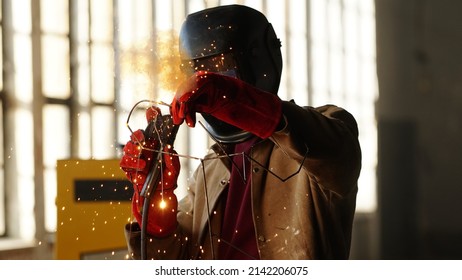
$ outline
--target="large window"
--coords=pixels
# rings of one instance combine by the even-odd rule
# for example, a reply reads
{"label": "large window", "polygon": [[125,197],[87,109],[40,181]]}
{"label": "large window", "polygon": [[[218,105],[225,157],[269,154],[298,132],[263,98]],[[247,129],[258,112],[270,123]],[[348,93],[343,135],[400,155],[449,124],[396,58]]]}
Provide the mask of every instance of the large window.
{"label": "large window", "polygon": [[[185,15],[211,6],[238,3],[254,7],[267,15],[282,43],[284,66],[279,95],[284,99],[294,99],[298,104],[317,106],[332,103],[348,109],[358,121],[363,152],[363,163],[358,198],[358,211],[375,211],[376,130],[374,108],[377,92],[375,64],[374,0],[335,0],[283,1],[261,0],[236,1],[172,0],[66,0],[0,0],[0,67],[2,73],[0,81],[0,237],[42,242],[56,230],[56,160],[69,158],[92,159],[106,159],[120,156],[120,145],[126,142],[130,133],[126,126],[127,114],[135,103],[143,99],[171,101],[177,81],[177,35]],[[211,140],[199,126],[193,129],[182,127],[175,143],[178,152],[199,157],[204,156]],[[185,186],[187,179],[198,164],[197,160],[182,159],[182,173],[179,186]],[[131,126],[143,129],[143,110],[135,111]],[[179,188],[179,197],[185,191]]]}
{"label": "large window", "polygon": [[357,206],[357,210],[370,212],[376,210],[376,171],[377,157],[376,136],[375,103],[378,96],[378,89],[376,73],[375,40],[375,12],[373,0],[310,0],[310,39],[309,54],[311,64],[309,80],[310,94],[310,103],[317,105],[328,103],[336,104],[343,107],[352,113],[357,120],[360,132],[360,141],[362,149],[362,167],[360,179]]}
{"label": "large window", "polygon": [[56,231],[56,160],[68,158],[99,159],[113,158],[117,155],[116,126],[114,78],[113,23],[113,1],[76,1],[44,0],[38,1],[22,0],[18,1],[4,0],[2,4],[2,53],[5,58],[1,64],[3,70],[1,99],[2,103],[2,124],[1,169],[2,179],[0,183],[0,231],[5,237],[26,240],[44,240],[47,234]]}
{"label": "large window", "polygon": [[42,93],[44,97],[42,113],[44,182],[46,231],[53,232],[56,228],[56,209],[55,205],[56,187],[56,161],[64,158],[99,159],[114,158],[116,154],[115,127],[114,55],[113,48],[113,14],[112,1],[80,1],[42,0],[40,4],[41,33],[40,40],[41,45]]}

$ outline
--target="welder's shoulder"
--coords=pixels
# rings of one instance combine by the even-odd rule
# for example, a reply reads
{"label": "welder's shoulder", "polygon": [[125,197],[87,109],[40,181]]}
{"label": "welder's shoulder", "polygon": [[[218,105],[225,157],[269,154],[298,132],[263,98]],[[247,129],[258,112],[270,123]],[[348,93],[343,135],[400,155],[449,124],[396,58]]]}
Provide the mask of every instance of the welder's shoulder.
{"label": "welder's shoulder", "polygon": [[342,122],[343,122],[357,137],[359,132],[357,123],[353,115],[349,112],[343,108],[332,104],[328,104],[323,106],[312,108],[317,111],[323,115],[329,118],[336,119]]}

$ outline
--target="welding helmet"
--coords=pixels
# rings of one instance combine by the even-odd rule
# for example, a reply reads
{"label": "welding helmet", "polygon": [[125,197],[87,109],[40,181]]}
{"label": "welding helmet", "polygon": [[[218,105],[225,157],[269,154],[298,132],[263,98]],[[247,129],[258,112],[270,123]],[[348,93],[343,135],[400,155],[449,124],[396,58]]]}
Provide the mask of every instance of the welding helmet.
{"label": "welding helmet", "polygon": [[[207,9],[188,15],[180,30],[179,42],[182,73],[192,75],[195,71],[203,70],[235,77],[261,90],[277,94],[281,77],[282,65],[281,44],[272,26],[260,11],[241,5],[226,5]],[[251,134],[219,120],[208,114],[202,114],[205,120],[205,124],[210,133],[218,140],[224,143],[234,143],[243,141],[251,136]]]}

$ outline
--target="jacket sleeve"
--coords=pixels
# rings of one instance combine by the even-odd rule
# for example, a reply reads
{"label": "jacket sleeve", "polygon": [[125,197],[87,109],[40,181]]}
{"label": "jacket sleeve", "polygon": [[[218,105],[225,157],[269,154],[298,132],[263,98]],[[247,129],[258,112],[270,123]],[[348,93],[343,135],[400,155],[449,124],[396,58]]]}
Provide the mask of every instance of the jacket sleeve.
{"label": "jacket sleeve", "polygon": [[348,194],[356,184],[361,166],[361,153],[358,138],[358,128],[354,117],[347,111],[334,105],[326,105],[318,108],[297,106],[294,102],[283,101],[283,117],[285,121],[284,127],[270,136],[273,142],[292,158],[303,164],[303,168],[324,188],[343,196]]}
{"label": "jacket sleeve", "polygon": [[[182,238],[181,229],[179,226],[175,233],[165,238],[157,238],[147,235],[146,242],[146,259],[153,260],[162,260],[181,259],[187,246],[187,239]],[[130,259],[141,259],[141,230],[138,223],[136,222],[125,225],[125,236],[128,247],[128,251]]]}

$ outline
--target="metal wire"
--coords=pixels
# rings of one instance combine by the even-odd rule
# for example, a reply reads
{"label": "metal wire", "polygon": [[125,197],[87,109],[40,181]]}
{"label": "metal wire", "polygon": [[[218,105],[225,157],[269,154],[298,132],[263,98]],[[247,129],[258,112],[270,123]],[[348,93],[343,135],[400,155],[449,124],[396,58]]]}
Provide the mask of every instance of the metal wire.
{"label": "metal wire", "polygon": [[[200,125],[218,146],[224,154],[222,155],[217,155],[213,157],[209,157],[205,159],[188,155],[176,154],[169,154],[172,156],[176,156],[189,159],[199,160],[201,163],[204,180],[205,205],[208,213],[207,218],[207,224],[209,232],[209,240],[212,253],[212,259],[216,259],[215,253],[214,237],[220,242],[223,242],[236,250],[237,250],[244,254],[249,255],[241,249],[234,246],[228,241],[221,238],[212,231],[210,216],[210,209],[204,161],[215,160],[223,158],[228,158],[235,168],[237,168],[238,173],[245,182],[247,178],[243,170],[238,169],[236,164],[231,158],[235,156],[242,156],[244,162],[244,157],[255,164],[259,166],[264,170],[281,181],[284,182],[297,175],[302,169],[304,163],[309,153],[308,147],[296,171],[285,177],[283,177],[273,171],[247,154],[243,153],[228,153],[221,142],[214,137],[199,120]],[[153,184],[154,177],[161,177],[161,170],[163,161],[163,154],[168,153],[163,150],[166,144],[161,136],[165,134],[164,131],[159,131],[159,127],[156,126],[154,131],[161,141],[160,149],[152,149],[144,146],[143,142],[136,139],[138,144],[143,149],[147,149],[156,152],[158,156],[157,161],[161,168],[155,168],[159,170],[160,174],[153,174],[151,179],[148,180],[151,181],[143,186],[144,193],[140,193],[140,195],[145,195],[142,217],[141,236],[141,259],[147,259],[147,242],[146,229],[148,218],[148,212],[150,197],[155,190],[157,183]],[[165,106],[171,106],[163,102],[154,101],[148,100],[141,100],[134,105],[127,118],[127,127],[133,135],[133,131],[129,124],[130,119],[135,108],[142,103],[148,102],[154,104]],[[174,137],[172,138],[168,144],[173,145]],[[175,133],[176,134],[178,128],[177,126]],[[161,182],[164,178],[160,178]],[[150,185],[150,189],[146,187]]]}

